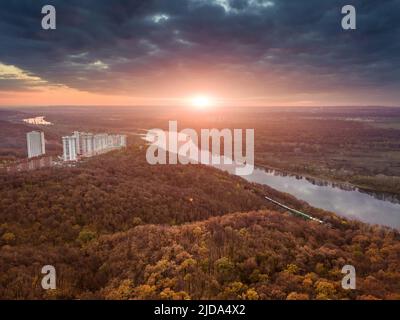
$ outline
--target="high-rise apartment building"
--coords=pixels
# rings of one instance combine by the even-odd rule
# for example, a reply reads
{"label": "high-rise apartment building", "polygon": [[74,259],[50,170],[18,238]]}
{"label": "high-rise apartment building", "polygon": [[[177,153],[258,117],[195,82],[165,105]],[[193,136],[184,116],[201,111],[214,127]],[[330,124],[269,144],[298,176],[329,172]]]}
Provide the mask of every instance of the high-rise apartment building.
{"label": "high-rise apartment building", "polygon": [[63,147],[64,151],[63,156],[64,161],[76,161],[80,157],[90,157],[95,155],[100,154],[120,148],[126,147],[126,135],[111,135],[104,133],[100,134],[96,134],[80,132],[75,131],[72,136],[63,137]]}
{"label": "high-rise apartment building", "polygon": [[45,143],[44,132],[33,131],[28,133],[27,134],[27,140],[28,158],[32,158],[40,156],[45,154]]}
{"label": "high-rise apartment building", "polygon": [[125,135],[119,135],[120,139],[119,137],[120,140],[119,145],[121,147],[127,147],[127,136]]}
{"label": "high-rise apartment building", "polygon": [[76,131],[75,131],[73,135],[76,139],[76,152],[77,154],[81,154],[81,141],[80,132]]}
{"label": "high-rise apartment building", "polygon": [[76,161],[77,159],[77,139],[75,135],[71,136],[66,136],[62,138],[63,144],[63,160],[66,161]]}
{"label": "high-rise apartment building", "polygon": [[94,150],[93,139],[93,134],[89,133],[80,133],[80,142],[81,150],[80,154],[85,156],[89,156],[93,154]]}

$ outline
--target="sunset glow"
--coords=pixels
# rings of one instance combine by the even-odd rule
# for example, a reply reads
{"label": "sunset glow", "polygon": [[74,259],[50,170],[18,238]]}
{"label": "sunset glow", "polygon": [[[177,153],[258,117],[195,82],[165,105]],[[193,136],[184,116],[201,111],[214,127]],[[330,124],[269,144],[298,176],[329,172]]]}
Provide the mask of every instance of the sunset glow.
{"label": "sunset glow", "polygon": [[[379,10],[365,8],[364,15],[371,17],[357,33],[344,33],[340,25],[342,17],[339,8],[332,2],[316,5],[315,17],[320,17],[319,21],[297,20],[297,16],[309,16],[308,7],[288,1],[247,0],[239,1],[242,5],[232,5],[236,1],[216,0],[190,0],[179,11],[171,3],[136,12],[133,4],[124,15],[119,9],[102,6],[93,7],[90,2],[78,6],[60,1],[56,9],[77,19],[61,18],[63,25],[55,30],[47,31],[40,29],[41,5],[35,2],[29,9],[15,2],[0,12],[4,23],[1,42],[8,45],[0,49],[0,106],[80,105],[181,106],[204,109],[216,106],[302,106],[397,105],[400,98],[398,64],[398,34],[381,31],[370,33],[376,21],[380,21]],[[10,19],[6,10],[19,13],[19,25],[32,32],[29,45]],[[97,36],[99,26],[107,26],[117,16],[121,25],[126,26],[123,32],[116,32],[111,24],[105,38]],[[388,13],[386,26],[396,25],[397,19]],[[31,12],[39,12],[38,20],[32,19]],[[93,19],[89,27],[81,23],[87,19]],[[381,5],[391,13],[395,9]],[[376,55],[384,47],[383,56]],[[323,19],[329,10],[329,20]],[[264,32],[274,26],[273,32]]]}
{"label": "sunset glow", "polygon": [[192,106],[198,108],[202,109],[210,107],[215,105],[216,101],[211,97],[203,95],[199,95],[201,96],[196,96],[192,98],[191,98],[190,102]]}

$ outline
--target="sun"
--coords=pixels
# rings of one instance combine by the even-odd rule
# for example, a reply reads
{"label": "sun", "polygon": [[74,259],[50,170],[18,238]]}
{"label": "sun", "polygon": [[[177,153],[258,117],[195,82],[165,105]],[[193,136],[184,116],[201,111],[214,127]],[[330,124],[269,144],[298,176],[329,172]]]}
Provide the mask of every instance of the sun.
{"label": "sun", "polygon": [[215,103],[214,99],[211,97],[203,95],[199,95],[199,96],[192,97],[190,100],[190,104],[195,107],[203,109],[206,108],[213,106]]}

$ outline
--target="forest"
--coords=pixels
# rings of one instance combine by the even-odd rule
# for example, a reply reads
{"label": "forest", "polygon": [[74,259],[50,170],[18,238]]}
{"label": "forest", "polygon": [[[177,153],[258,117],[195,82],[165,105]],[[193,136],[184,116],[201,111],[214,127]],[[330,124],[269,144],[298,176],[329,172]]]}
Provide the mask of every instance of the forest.
{"label": "forest", "polygon": [[[0,298],[7,299],[283,299],[400,299],[400,234],[396,230],[347,220],[329,212],[313,208],[289,195],[280,193],[267,187],[249,183],[237,177],[210,167],[189,165],[153,166],[146,163],[142,145],[134,144],[125,151],[118,151],[87,160],[75,167],[53,168],[10,174],[0,173]],[[325,221],[323,225],[293,217],[264,200],[265,195],[311,214]],[[357,290],[344,291],[340,285],[343,275],[339,272],[345,264],[355,265],[357,272]],[[41,267],[53,264],[57,271],[57,289],[46,291],[41,288]]]}

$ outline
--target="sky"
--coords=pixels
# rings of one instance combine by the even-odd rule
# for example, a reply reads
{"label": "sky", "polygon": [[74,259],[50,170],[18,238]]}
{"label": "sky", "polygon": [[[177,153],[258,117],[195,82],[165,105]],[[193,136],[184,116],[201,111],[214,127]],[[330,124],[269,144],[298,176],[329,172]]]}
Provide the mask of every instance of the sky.
{"label": "sky", "polygon": [[[179,105],[197,101],[211,101],[215,104],[242,106],[270,106],[377,105],[400,106],[400,0],[200,0],[44,0],[1,0],[0,5],[0,106],[39,105]],[[41,7],[47,4],[53,5],[57,12],[57,30],[43,30],[41,26]],[[357,11],[357,30],[346,31],[341,28],[342,6],[353,4]]]}

